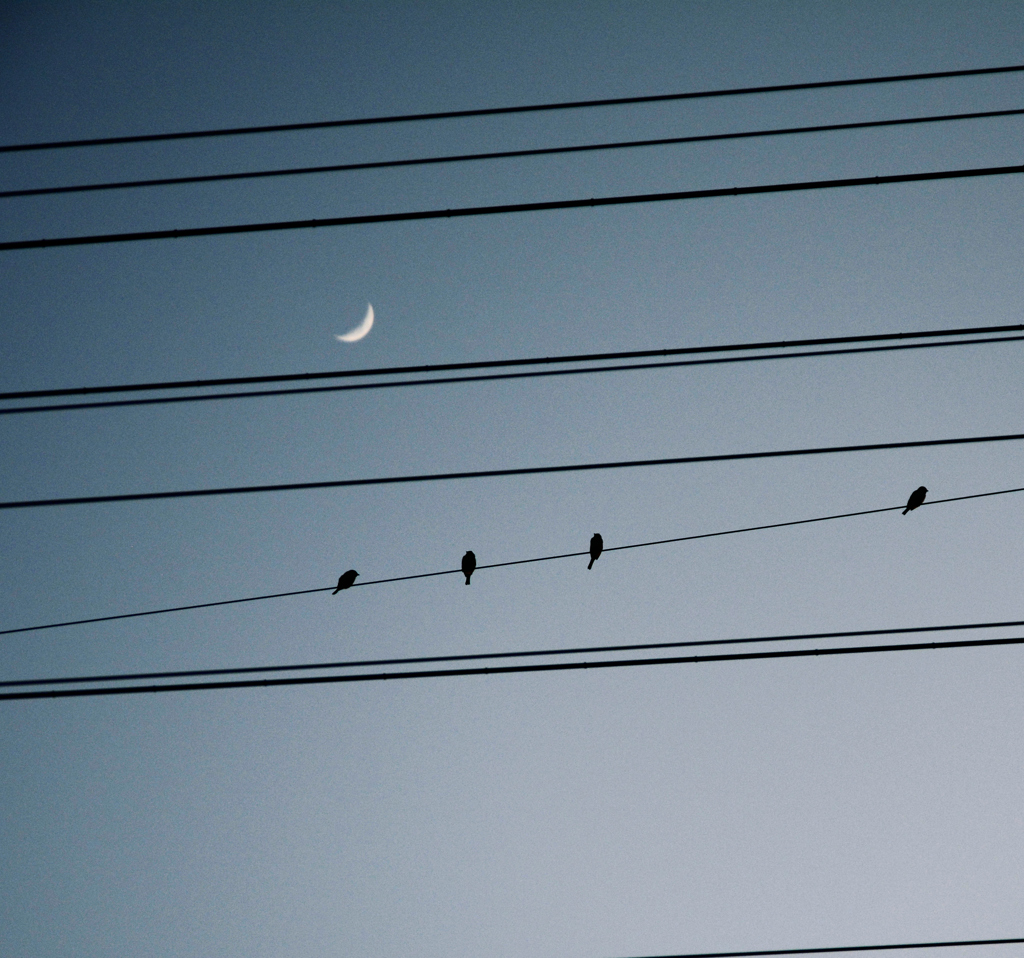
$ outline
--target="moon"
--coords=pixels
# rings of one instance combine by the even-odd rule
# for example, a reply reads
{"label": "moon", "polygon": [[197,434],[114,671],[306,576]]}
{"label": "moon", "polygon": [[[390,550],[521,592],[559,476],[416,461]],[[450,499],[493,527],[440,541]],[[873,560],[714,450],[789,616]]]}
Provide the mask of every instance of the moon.
{"label": "moon", "polygon": [[374,323],[374,312],[372,304],[368,304],[368,308],[366,314],[361,323],[346,334],[334,336],[339,342],[352,343],[362,340],[370,331]]}

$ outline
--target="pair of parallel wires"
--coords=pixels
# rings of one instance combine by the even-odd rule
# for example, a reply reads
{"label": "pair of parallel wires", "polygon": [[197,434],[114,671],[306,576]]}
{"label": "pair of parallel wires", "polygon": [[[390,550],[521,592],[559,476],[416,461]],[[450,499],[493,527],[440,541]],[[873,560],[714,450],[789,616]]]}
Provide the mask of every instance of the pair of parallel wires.
{"label": "pair of parallel wires", "polygon": [[[537,650],[529,652],[483,653],[419,658],[252,667],[17,680],[0,683],[0,687],[19,689],[0,693],[0,701],[85,697],[376,682],[384,681],[574,671],[818,657],[943,650],[1024,645],[1024,636],[812,648],[788,648],[763,651],[549,662],[509,665],[461,666],[447,668],[337,674],[336,670],[377,665],[406,664],[419,661],[439,662],[460,660],[590,654],[616,651],[742,643],[772,643],[820,638],[999,628],[1024,625],[1024,620],[999,622],[745,638],[570,649]],[[125,682],[139,680],[180,680],[138,685],[95,685],[99,682]],[[331,670],[332,674],[266,677],[266,673],[305,672]],[[262,673],[264,678],[228,679],[223,676]],[[179,681],[184,678],[205,677],[205,681]]]}
{"label": "pair of parallel wires", "polygon": [[[426,365],[210,379],[0,392],[0,416],[8,415],[236,399],[425,386],[582,375],[807,358],[1016,342],[1024,340],[1024,323],[993,326],[677,348],[654,350],[641,350]],[[369,379],[376,381],[313,386],[278,386],[284,383]],[[162,393],[142,398],[94,399],[83,401],[81,397],[141,393]],[[279,388],[256,390],[224,391],[230,387],[274,384]],[[75,402],[58,402],[52,400],[78,398]],[[514,367],[529,367],[524,371],[507,371]],[[670,358],[682,356],[701,356],[688,359]],[[456,372],[460,375],[438,375]]]}

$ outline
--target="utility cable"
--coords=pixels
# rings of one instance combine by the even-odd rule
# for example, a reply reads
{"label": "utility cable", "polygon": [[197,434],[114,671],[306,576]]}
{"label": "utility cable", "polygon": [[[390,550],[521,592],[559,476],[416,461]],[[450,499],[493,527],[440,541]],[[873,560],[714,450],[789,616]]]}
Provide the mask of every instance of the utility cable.
{"label": "utility cable", "polygon": [[768,451],[562,465],[512,468],[355,479],[211,488],[155,492],[24,500],[0,502],[1,510],[219,496],[246,494],[430,482],[562,473],[762,459],[975,444],[1024,440],[1024,433],[955,438],[804,448]]}
{"label": "utility cable", "polygon": [[142,231],[9,241],[0,243],[0,251],[6,251],[230,235],[443,219],[628,205],[857,187],[1009,175],[1024,173],[1024,165],[1013,165],[878,176],[806,181],[739,187],[610,196],[585,199],[561,200],[375,214],[364,214],[329,218],[250,223],[191,228]]}
{"label": "utility cable", "polygon": [[647,658],[474,667],[318,676],[304,676],[199,682],[185,682],[151,685],[109,686],[20,691],[0,693],[0,700],[17,700],[122,695],[149,693],[313,685],[397,680],[582,670],[796,658],[955,649],[1023,645],[1022,637],[842,647],[836,648],[795,649],[685,656],[668,656]]}
{"label": "utility cable", "polygon": [[160,680],[264,673],[335,670],[349,668],[532,657],[542,657],[705,646],[799,641],[839,638],[1013,627],[1024,625],[1024,620],[991,623],[813,633],[726,639],[547,649],[525,651],[379,659],[297,664],[293,665],[170,671],[0,681],[0,688],[9,688],[50,685],[84,684],[108,681]]}
{"label": "utility cable", "polygon": [[847,952],[862,952],[935,948],[970,947],[1015,944],[1024,943],[1024,938],[1004,938],[994,939],[924,942],[859,946],[844,946],[816,948],[694,953],[656,956],[647,956],[647,958],[767,958],[767,956],[786,956],[827,954]]}
{"label": "utility cable", "polygon": [[393,388],[556,377],[614,372],[633,371],[817,357],[862,354],[993,343],[1024,342],[1024,336],[1012,336],[892,345],[721,357],[709,359],[611,365],[569,369],[539,370],[524,372],[429,378],[381,382],[203,394],[197,395],[47,404],[31,406],[0,407],[0,416],[17,414],[174,404],[235,399],[387,389]]}
{"label": "utility cable", "polygon": [[800,135],[1018,116],[1024,114],[1024,109],[947,114],[895,119],[826,124],[724,133],[610,142],[568,146],[525,149],[289,168],[216,174],[170,177],[0,191],[0,199],[141,188],[146,188],[359,171],[561,155],[639,148],[646,148],[793,135]]}
{"label": "utility cable", "polygon": [[517,114],[523,113],[634,105],[722,97],[797,91],[1014,73],[1024,71],[1024,64],[1001,67],[895,75],[804,83],[780,84],[669,94],[585,100],[425,113],[405,114],[325,121],[241,127],[179,132],[44,142],[0,146],[0,153],[70,148],[230,136],[274,133],[410,122]]}
{"label": "utility cable", "polygon": [[[106,622],[287,597],[334,591],[334,586],[321,587],[144,611],[0,630],[0,636],[58,628]],[[603,553],[629,550],[743,533],[830,521],[840,519],[900,510],[904,506],[894,506],[868,510],[726,530],[604,548]],[[483,570],[587,556],[589,552],[569,553],[478,565],[475,573]],[[354,583],[353,588],[447,575],[462,574],[460,569],[448,569],[440,571],[393,577]],[[1024,487],[1015,488],[928,501],[922,504],[927,506],[1014,493],[1024,492]],[[516,655],[541,653],[515,653]],[[378,663],[352,663],[357,664],[382,664]],[[1024,624],[1013,622],[1005,625]]]}
{"label": "utility cable", "polygon": [[336,370],[308,373],[187,380],[19,391],[0,392],[0,401],[147,391],[208,388],[358,377],[373,377],[526,366],[638,359],[723,352],[787,349],[817,346],[1005,333],[1024,331],[1024,324],[1013,324],[863,335],[760,342],[647,350],[639,350],[438,364],[384,367],[350,370]]}

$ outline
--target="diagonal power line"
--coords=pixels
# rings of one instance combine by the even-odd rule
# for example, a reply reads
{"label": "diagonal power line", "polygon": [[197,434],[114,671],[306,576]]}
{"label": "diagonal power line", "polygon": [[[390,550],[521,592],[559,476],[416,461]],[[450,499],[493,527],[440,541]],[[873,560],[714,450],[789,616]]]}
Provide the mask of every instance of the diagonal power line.
{"label": "diagonal power line", "polygon": [[864,177],[843,178],[738,187],[610,196],[582,199],[561,200],[335,217],[331,218],[263,222],[191,228],[140,231],[0,242],[0,251],[7,251],[158,240],[176,239],[431,220],[655,203],[868,186],[888,185],[982,177],[1024,174],[1024,165],[1014,165]]}
{"label": "diagonal power line", "polygon": [[566,146],[510,150],[388,160],[201,175],[155,178],[0,191],[0,199],[143,188],[148,188],[334,173],[537,157],[704,143],[747,139],[883,128],[1019,116],[1024,114],[1024,109],[1003,110],[961,113],[768,129],[725,133],[656,138]]}
{"label": "diagonal power line", "polygon": [[322,481],[210,488],[153,492],[8,501],[0,502],[0,510],[66,506],[234,495],[399,484],[610,470],[617,469],[795,457],[945,446],[970,445],[1024,440],[1024,433],[955,438],[806,448],[752,452],[532,467],[527,467]]}
{"label": "diagonal power line", "polygon": [[[334,591],[333,585],[306,589],[135,612],[0,630],[0,636],[58,628],[106,622],[288,597]],[[796,526],[900,510],[903,506],[892,506],[848,513],[746,527],[617,546],[606,547],[603,551],[608,553],[765,530]],[[479,565],[476,571],[588,556],[589,552],[568,553]],[[447,569],[439,571],[386,578],[355,583],[354,588],[448,575],[462,574],[460,569]],[[1023,492],[1024,487],[934,500],[922,504],[928,506]],[[1000,623],[1007,626],[1024,623]],[[349,664],[383,664],[378,662]],[[417,659],[412,661],[434,661]]]}
{"label": "diagonal power line", "polygon": [[876,951],[985,946],[1016,944],[1024,943],[1024,938],[996,938],[967,940],[923,942],[858,946],[843,946],[812,948],[719,952],[692,953],[655,956],[646,956],[646,958],[770,958],[770,956],[787,956],[828,954],[848,952],[871,952]]}
{"label": "diagonal power line", "polygon": [[0,146],[0,153],[206,138],[242,135],[250,135],[408,122],[425,121],[605,107],[622,106],[723,97],[823,89],[1016,73],[1024,71],[1024,64],[1000,67],[880,76],[839,80],[767,85],[681,93],[557,102],[425,113],[416,113],[336,120],[111,137],[43,142]]}

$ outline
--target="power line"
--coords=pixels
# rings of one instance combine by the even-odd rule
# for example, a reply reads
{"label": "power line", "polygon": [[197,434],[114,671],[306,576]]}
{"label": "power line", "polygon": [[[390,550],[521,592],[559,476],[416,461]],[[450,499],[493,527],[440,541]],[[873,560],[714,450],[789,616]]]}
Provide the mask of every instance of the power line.
{"label": "power line", "polygon": [[[89,618],[2,630],[0,635],[7,635],[51,629],[115,621],[185,611],[287,597],[333,591],[333,586],[322,587],[218,601],[177,606],[132,613],[127,613]],[[370,583],[356,583],[362,585]]]}
{"label": "power line", "polygon": [[337,120],[241,127],[193,131],[56,141],[0,146],[0,153],[151,142],[298,131],[410,122],[629,105],[796,91],[1013,73],[1024,71],[1024,65],[989,68],[895,75],[804,83],[767,85],[672,94],[611,98],[426,113],[405,114]]}
{"label": "power line", "polygon": [[[334,586],[321,587],[151,610],[0,630],[0,636],[58,628],[105,622],[287,597],[334,591]],[[868,510],[719,531],[618,546],[606,547],[603,551],[608,553],[750,532],[809,524],[900,510],[904,506],[894,506]],[[480,565],[476,569],[477,574],[483,570],[587,556],[588,552],[568,553]],[[434,572],[392,577],[355,583],[353,588],[448,575],[461,574],[461,569],[448,569]],[[1024,492],[1024,487],[933,500],[922,505],[927,506],[1014,493]],[[1024,625],[1013,621],[1004,625]],[[416,659],[408,661],[433,661]]]}
{"label": "power line", "polygon": [[561,155],[639,148],[645,148],[792,135],[799,135],[1018,116],[1024,114],[1024,109],[960,113],[882,120],[813,125],[737,132],[597,143],[590,144],[374,161],[216,174],[170,177],[0,191],[0,199],[141,188],[147,188],[359,171]]}
{"label": "power line", "polygon": [[526,467],[355,479],[212,488],[156,492],[25,500],[0,502],[0,510],[201,497],[411,483],[548,474],[661,466],[860,452],[1015,441],[1024,439],[1022,433],[985,436],[807,448],[744,453],[721,454],[552,466]]}
{"label": "power line", "polygon": [[551,357],[530,357],[500,360],[326,371],[321,372],[171,381],[99,386],[0,392],[0,401],[129,392],[205,388],[358,377],[372,377],[540,365],[607,361],[784,348],[788,349],[817,346],[1002,333],[1024,331],[1024,324],[1014,324],[906,332],[759,342],[706,346],[564,355]]}
{"label": "power line", "polygon": [[699,953],[653,956],[647,958],[763,958],[763,956],[784,956],[849,952],[860,952],[933,948],[968,947],[1015,944],[1024,943],[1024,938],[995,939],[904,943],[861,946],[844,946],[817,948]]}
{"label": "power line", "polygon": [[1024,640],[1023,636],[997,639],[959,640],[925,643],[910,643],[832,648],[795,649],[685,656],[668,656],[648,658],[492,666],[319,676],[306,676],[127,686],[103,686],[84,689],[67,688],[0,693],[0,700],[17,700],[139,694],[150,693],[370,682],[379,681],[562,671],[571,671],[649,666],[832,656],[1022,645]]}
{"label": "power line", "polygon": [[382,382],[221,393],[198,395],[53,404],[0,408],[0,416],[5,415],[187,403],[209,401],[386,389],[393,388],[526,379],[697,366],[861,354],[995,343],[1024,342],[1024,336],[1015,336],[906,344],[725,357],[718,358],[580,368],[433,378]]}
{"label": "power line", "polygon": [[534,657],[589,654],[704,646],[800,641],[823,639],[1013,627],[1024,625],[1024,620],[989,623],[813,633],[726,639],[544,649],[525,651],[397,658],[297,664],[293,665],[170,671],[0,681],[0,689],[45,685],[82,684],[109,681],[128,681],[219,676],[264,673],[332,670],[346,668]]}
{"label": "power line", "polygon": [[715,198],[907,183],[1020,174],[1024,172],[1024,165],[1016,165],[879,176],[807,181],[739,187],[611,196],[583,199],[561,200],[376,214],[367,214],[319,219],[277,221],[178,229],[142,231],[0,242],[0,251],[7,251],[242,234],[470,217],[501,214],[512,214]]}

